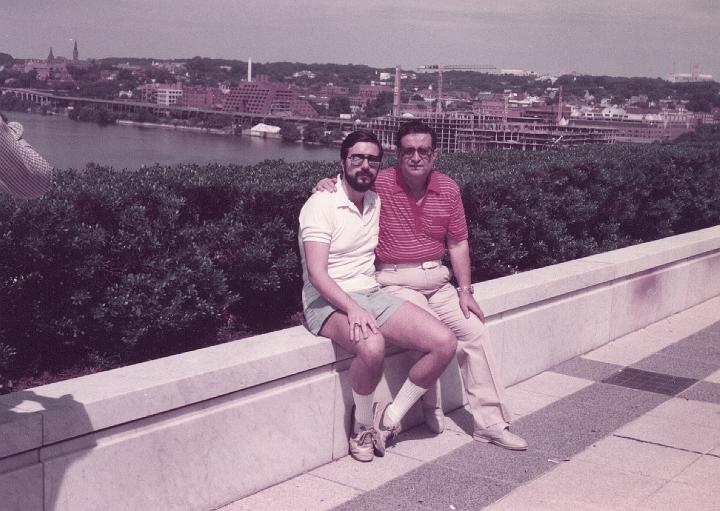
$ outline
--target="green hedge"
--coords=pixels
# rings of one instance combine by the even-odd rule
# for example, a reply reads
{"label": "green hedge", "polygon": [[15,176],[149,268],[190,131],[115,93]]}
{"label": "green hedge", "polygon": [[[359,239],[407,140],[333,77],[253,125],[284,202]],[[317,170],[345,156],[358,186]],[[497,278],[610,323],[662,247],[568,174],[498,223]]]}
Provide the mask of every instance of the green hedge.
{"label": "green hedge", "polygon": [[[126,172],[92,166],[85,169],[59,171],[53,191],[40,200],[22,202],[0,197],[0,372],[14,377],[60,372],[79,366],[103,368],[145,360],[218,343],[243,333],[267,331],[287,325],[300,309],[301,275],[297,250],[297,214],[315,181],[336,171],[337,163],[266,161],[251,167],[209,166],[158,167]],[[443,156],[437,166],[460,182],[470,226],[474,281],[483,280],[720,223],[720,149],[718,145],[601,146],[537,153],[503,152]]]}

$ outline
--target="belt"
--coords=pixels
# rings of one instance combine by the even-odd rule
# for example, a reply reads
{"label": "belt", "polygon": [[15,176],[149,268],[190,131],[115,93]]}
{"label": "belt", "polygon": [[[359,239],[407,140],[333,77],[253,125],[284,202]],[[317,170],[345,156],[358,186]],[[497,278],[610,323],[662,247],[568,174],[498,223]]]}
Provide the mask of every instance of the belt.
{"label": "belt", "polygon": [[376,265],[377,270],[393,270],[397,271],[399,269],[422,269],[426,270],[436,268],[442,265],[442,260],[432,260],[432,261],[409,263],[380,263]]}

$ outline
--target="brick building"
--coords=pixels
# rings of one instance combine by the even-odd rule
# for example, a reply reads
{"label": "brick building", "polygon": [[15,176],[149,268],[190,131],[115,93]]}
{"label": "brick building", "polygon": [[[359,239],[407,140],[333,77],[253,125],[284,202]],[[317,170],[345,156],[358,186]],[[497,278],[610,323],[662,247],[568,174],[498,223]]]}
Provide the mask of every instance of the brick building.
{"label": "brick building", "polygon": [[259,114],[283,114],[306,117],[318,117],[317,113],[310,103],[303,99],[298,98],[297,92],[292,90],[285,84],[269,82],[242,82],[239,87],[230,90],[225,99],[223,111]]}

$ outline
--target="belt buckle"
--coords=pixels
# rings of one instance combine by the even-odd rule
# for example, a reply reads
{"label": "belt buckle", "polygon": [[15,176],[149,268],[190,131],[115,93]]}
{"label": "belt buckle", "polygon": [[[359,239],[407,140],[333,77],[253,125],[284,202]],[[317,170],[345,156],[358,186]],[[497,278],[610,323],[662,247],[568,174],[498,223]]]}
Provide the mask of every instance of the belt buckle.
{"label": "belt buckle", "polygon": [[421,263],[421,268],[425,270],[432,269],[437,267],[440,265],[435,261],[429,261]]}

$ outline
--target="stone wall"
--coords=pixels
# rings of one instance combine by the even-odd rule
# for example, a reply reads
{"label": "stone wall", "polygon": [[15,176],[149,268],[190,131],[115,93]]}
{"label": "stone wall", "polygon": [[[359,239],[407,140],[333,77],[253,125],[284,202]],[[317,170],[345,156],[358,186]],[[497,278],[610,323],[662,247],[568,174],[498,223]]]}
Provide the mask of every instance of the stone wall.
{"label": "stone wall", "polygon": [[[213,509],[345,455],[351,398],[347,370],[350,357],[327,340],[309,335],[301,326],[195,351],[61,382],[0,397],[0,510],[164,510]],[[558,363],[720,294],[720,226],[477,284],[475,294],[486,313],[496,355],[507,386],[530,377]],[[377,393],[381,397],[395,393],[408,371],[410,354],[396,350],[388,353],[385,375]],[[463,399],[457,366],[453,364],[442,377],[445,409],[460,407]],[[420,421],[417,409],[407,416],[410,424]]]}

